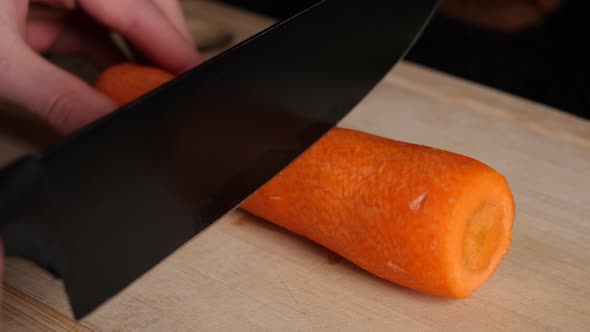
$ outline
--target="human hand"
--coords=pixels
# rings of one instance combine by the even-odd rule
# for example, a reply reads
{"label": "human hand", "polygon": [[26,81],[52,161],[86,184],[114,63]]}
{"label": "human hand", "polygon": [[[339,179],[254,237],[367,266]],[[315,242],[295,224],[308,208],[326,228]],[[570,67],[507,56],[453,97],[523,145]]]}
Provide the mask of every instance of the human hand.
{"label": "human hand", "polygon": [[441,4],[441,12],[466,23],[490,30],[505,32],[512,32],[524,29],[541,21],[543,17],[555,11],[559,6],[559,0],[444,0]]}
{"label": "human hand", "polygon": [[109,37],[111,30],[119,33],[146,58],[159,67],[178,74],[198,64],[200,60],[177,0],[0,0],[0,88],[0,99],[11,103],[30,111],[48,122],[62,133],[70,132],[117,108],[112,101],[75,76],[53,65],[37,53],[46,51],[83,55],[100,67],[104,67],[124,59]]}

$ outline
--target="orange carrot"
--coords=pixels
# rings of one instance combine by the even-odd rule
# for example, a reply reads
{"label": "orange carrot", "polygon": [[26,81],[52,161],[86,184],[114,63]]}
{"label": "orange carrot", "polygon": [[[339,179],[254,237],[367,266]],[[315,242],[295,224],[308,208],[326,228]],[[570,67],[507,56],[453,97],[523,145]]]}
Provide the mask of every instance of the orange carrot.
{"label": "orange carrot", "polygon": [[243,209],[321,244],[366,270],[388,280],[429,294],[458,298],[467,297],[491,276],[510,247],[514,210],[512,194],[504,177],[489,167],[471,158],[445,151],[391,140],[356,131],[336,128],[332,130],[242,205]]}
{"label": "orange carrot", "polygon": [[[510,247],[514,212],[513,197],[505,178],[491,168],[471,158],[442,150],[395,141],[352,130],[335,128],[329,132],[289,166],[253,195],[241,206],[244,210],[310,239],[332,250],[369,272],[396,283],[428,294],[459,298],[467,297],[489,279]],[[144,92],[129,89],[122,92],[132,99]],[[119,77],[111,76],[112,81],[119,81]],[[110,83],[106,75],[103,85]]]}
{"label": "orange carrot", "polygon": [[156,68],[146,66],[142,66],[130,63],[123,63],[111,67],[100,74],[95,83],[96,88],[111,98],[121,106],[126,104],[174,78],[172,74]]}

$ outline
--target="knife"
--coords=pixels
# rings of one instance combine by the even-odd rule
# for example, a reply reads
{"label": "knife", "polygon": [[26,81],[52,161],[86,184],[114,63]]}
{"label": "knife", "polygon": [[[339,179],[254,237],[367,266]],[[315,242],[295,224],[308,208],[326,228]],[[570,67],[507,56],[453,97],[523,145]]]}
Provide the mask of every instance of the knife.
{"label": "knife", "polygon": [[4,167],[0,173],[0,231],[7,255],[27,258],[63,280],[74,316],[79,320],[122,290],[200,232],[237,206],[307,149],[359,103],[409,49],[438,5],[436,0],[395,1],[391,0],[324,0],[304,9],[107,116],[72,134],[38,154],[26,156]]}

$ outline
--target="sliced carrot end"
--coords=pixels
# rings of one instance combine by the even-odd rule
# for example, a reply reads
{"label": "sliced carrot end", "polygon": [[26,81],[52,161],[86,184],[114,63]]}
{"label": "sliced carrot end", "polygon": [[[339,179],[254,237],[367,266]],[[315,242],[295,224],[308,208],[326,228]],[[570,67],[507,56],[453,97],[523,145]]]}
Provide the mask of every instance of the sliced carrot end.
{"label": "sliced carrot end", "polygon": [[503,237],[504,229],[501,224],[502,215],[500,210],[497,205],[486,201],[477,209],[468,221],[467,228],[463,245],[463,255],[465,266],[469,271],[477,272],[485,270],[490,264],[493,256],[497,253],[500,239]]}
{"label": "sliced carrot end", "polygon": [[514,204],[512,194],[505,179],[498,173],[481,164],[478,176],[473,179],[478,185],[468,185],[472,189],[465,192],[464,203],[470,207],[464,209],[464,214],[459,215],[459,220],[463,220],[464,227],[458,227],[454,241],[458,244],[450,253],[455,268],[449,276],[450,284],[450,292],[449,296],[459,298],[466,298],[483,285],[493,274],[508,251],[511,244],[512,227],[514,220]]}

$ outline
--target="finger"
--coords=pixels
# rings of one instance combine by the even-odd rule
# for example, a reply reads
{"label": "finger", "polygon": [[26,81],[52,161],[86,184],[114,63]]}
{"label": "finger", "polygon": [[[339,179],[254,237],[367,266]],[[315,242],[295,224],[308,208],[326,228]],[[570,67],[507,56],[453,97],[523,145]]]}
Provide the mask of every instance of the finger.
{"label": "finger", "polygon": [[[31,3],[38,4],[43,4],[56,8],[60,8],[72,10],[76,8],[76,4],[75,0],[31,0]],[[27,1],[22,1],[25,2]]]}
{"label": "finger", "polygon": [[509,32],[519,31],[538,22],[542,18],[542,14],[536,6],[536,2],[532,0],[522,0],[518,1],[510,0],[493,0],[489,1],[473,0],[446,0],[441,3],[441,11],[447,15],[465,22],[479,27],[498,31]]}
{"label": "finger", "polygon": [[79,15],[67,17],[50,17],[39,12],[48,10],[45,8],[31,8],[31,13],[29,22],[27,28],[27,42],[34,49],[39,52],[51,52],[61,54],[73,54],[80,55],[89,60],[101,69],[126,60],[120,49],[116,47],[109,35],[109,31],[100,26],[89,18],[83,15]]}
{"label": "finger", "polygon": [[79,55],[93,63],[99,70],[103,70],[115,64],[123,62],[127,59],[120,49],[116,47],[108,33],[99,29],[86,29],[82,27],[78,29],[66,29],[58,37],[55,42],[49,50],[54,53],[63,54],[74,54]]}
{"label": "finger", "polygon": [[186,19],[183,13],[179,3],[177,0],[152,0],[159,8],[162,12],[171,22],[178,31],[194,46],[195,46],[193,38],[187,24]]}
{"label": "finger", "polygon": [[114,102],[74,76],[52,65],[32,50],[23,43],[21,47],[4,48],[0,50],[7,59],[3,64],[2,73],[0,77],[0,90],[8,98],[10,102],[29,110],[41,118],[47,121],[62,133],[68,133],[81,127],[101,117],[116,108]]}
{"label": "finger", "polygon": [[17,0],[2,0],[0,3],[0,31],[9,33],[11,32],[17,35],[23,35],[25,31],[25,26],[29,3],[27,1]]}
{"label": "finger", "polygon": [[29,12],[26,29],[23,37],[26,41],[35,51],[43,53],[50,49],[65,28],[67,19],[69,13],[62,9],[58,9],[32,4]]}
{"label": "finger", "polygon": [[559,0],[537,0],[537,4],[543,13],[549,14],[553,12],[559,8],[560,2]]}
{"label": "finger", "polygon": [[110,28],[120,33],[125,37],[150,60],[159,66],[175,73],[181,73],[197,65],[201,59],[195,48],[176,29],[153,2],[138,0],[80,0],[80,6],[93,17]]}

